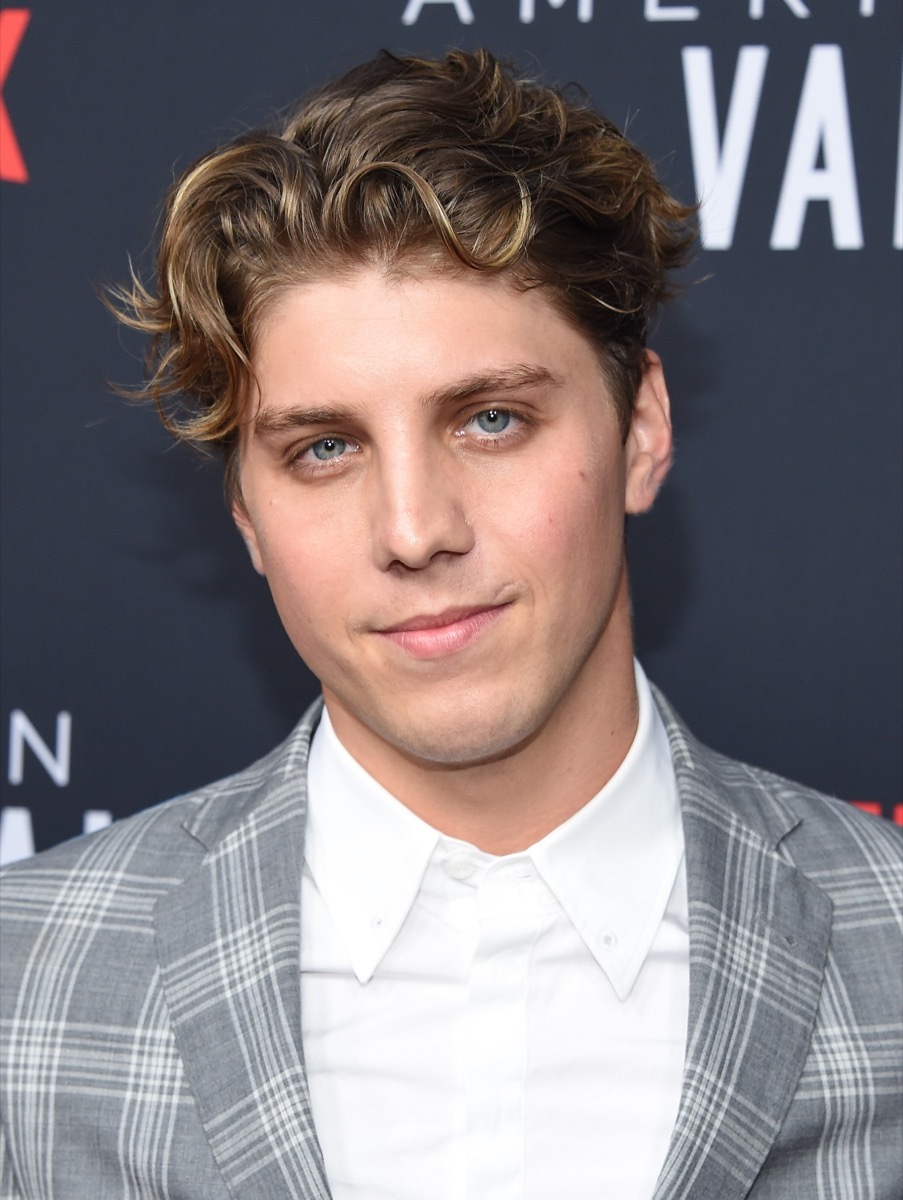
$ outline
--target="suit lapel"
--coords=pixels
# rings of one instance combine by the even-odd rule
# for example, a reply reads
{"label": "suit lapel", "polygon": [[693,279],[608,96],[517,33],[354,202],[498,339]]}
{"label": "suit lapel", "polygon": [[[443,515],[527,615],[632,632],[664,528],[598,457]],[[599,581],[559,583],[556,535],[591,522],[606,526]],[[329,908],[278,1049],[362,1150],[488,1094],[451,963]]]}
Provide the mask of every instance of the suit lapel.
{"label": "suit lapel", "polygon": [[736,1200],[747,1195],[773,1143],[793,1095],[807,1055],[820,996],[831,923],[831,901],[775,852],[776,846],[798,823],[778,800],[764,801],[759,787],[741,764],[727,762],[693,741],[678,724],[668,722],[682,806],[687,855],[690,955],[689,1029],[682,1095],[674,1133],[653,1200]]}
{"label": "suit lapel", "polygon": [[[198,842],[198,867],[157,907],[157,942],[163,983],[178,1045],[212,1151],[231,1193],[242,1200],[328,1200],[329,1193],[312,1119],[300,1039],[300,888],[306,796],[306,762],[314,711],[283,747],[224,788],[214,789],[187,831]],[[675,1129],[653,1200],[740,1200],[748,1194],[783,1120],[807,1055],[820,994],[831,923],[831,901],[775,852],[796,822],[777,800],[765,800],[744,766],[721,759],[691,739],[658,696],[668,727],[682,807],[686,845],[690,932],[689,1028],[682,1095]]]}
{"label": "suit lapel", "polygon": [[301,1046],[300,983],[300,891],[310,722],[305,720],[286,745],[257,767],[212,793],[186,831],[199,842],[199,865],[183,883],[160,902],[156,912],[158,956],[175,1036],[210,1147],[231,1193],[242,1200],[327,1200],[329,1193],[312,1119]]}

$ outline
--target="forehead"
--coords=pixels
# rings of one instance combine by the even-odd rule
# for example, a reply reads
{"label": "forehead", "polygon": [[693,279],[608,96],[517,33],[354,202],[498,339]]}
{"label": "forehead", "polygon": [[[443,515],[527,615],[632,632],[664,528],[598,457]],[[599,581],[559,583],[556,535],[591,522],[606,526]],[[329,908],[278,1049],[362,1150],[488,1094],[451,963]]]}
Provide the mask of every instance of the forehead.
{"label": "forehead", "polygon": [[524,378],[545,374],[563,378],[591,373],[600,385],[602,377],[597,355],[589,339],[564,319],[541,287],[522,291],[508,279],[474,271],[389,273],[375,268],[363,268],[333,279],[312,281],[283,290],[268,308],[255,339],[252,363],[259,387],[258,405],[266,407],[317,397],[323,401],[416,398],[474,375],[521,369]]}

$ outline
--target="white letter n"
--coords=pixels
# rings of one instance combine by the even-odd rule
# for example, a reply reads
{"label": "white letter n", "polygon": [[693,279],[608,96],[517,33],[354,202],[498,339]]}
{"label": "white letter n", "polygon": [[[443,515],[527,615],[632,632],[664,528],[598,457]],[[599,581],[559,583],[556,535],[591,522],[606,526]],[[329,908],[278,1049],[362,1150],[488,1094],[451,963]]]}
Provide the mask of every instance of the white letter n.
{"label": "white letter n", "polygon": [[51,751],[23,711],[16,709],[10,713],[9,739],[8,779],[11,784],[21,784],[24,776],[24,748],[27,743],[54,783],[61,788],[69,783],[71,736],[71,713],[64,711],[57,713],[55,752]]}

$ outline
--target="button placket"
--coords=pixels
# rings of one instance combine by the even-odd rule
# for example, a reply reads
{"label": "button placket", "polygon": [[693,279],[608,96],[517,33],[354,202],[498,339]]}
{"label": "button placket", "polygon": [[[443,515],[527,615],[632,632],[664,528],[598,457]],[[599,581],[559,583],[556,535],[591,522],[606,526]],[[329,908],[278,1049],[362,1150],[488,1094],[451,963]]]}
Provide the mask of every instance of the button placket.
{"label": "button placket", "polygon": [[535,941],[541,930],[541,914],[535,891],[538,878],[527,863],[494,862],[484,871],[476,887],[479,933],[470,974],[462,1051],[465,1077],[466,1196],[521,1197],[523,1186],[524,1142],[525,1131],[524,1082],[527,1058],[527,1007],[529,971]]}

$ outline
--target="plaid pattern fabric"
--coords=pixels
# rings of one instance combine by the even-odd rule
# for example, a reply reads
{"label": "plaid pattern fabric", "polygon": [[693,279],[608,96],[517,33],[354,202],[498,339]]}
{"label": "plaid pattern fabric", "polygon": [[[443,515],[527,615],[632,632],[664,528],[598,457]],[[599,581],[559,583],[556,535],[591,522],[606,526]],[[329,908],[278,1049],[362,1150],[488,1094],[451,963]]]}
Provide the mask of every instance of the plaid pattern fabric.
{"label": "plaid pattern fabric", "polygon": [[[329,1193],[311,1116],[300,1041],[299,912],[307,750],[316,707],[281,748],[246,772],[7,869],[3,882],[0,1199],[171,1200],[325,1200]],[[708,751],[693,740],[659,697],[671,740],[686,830],[690,927],[690,1022],[683,1094],[672,1142],[654,1200],[809,1200],[898,1200],[903,1191],[901,1144],[903,940],[901,936],[901,841],[895,827]]]}
{"label": "plaid pattern fabric", "polygon": [[660,693],[655,693],[668,728],[681,799],[686,840],[690,931],[690,1013],[683,1093],[674,1135],[654,1199],[730,1200],[748,1196],[766,1200],[898,1200],[903,1194],[903,844],[898,827],[704,748],[687,733]]}
{"label": "plaid pattern fabric", "polygon": [[321,1198],[329,1195],[311,1117],[300,1047],[299,907],[307,750],[312,725],[308,720],[282,748],[242,774],[11,867],[2,882],[3,952],[7,967],[0,977],[3,1076],[0,1085],[6,1165],[0,1197],[94,1200]]}

